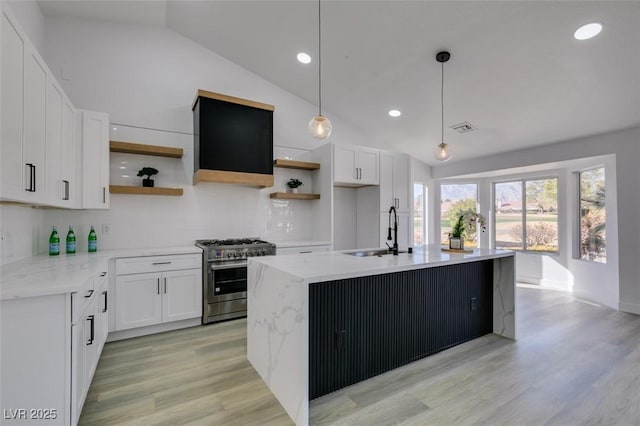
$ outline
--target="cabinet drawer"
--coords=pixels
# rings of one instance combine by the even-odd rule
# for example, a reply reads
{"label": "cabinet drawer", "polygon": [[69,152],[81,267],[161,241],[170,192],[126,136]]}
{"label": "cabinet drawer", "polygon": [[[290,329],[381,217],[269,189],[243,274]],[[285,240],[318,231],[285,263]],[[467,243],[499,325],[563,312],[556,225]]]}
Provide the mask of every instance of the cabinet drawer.
{"label": "cabinet drawer", "polygon": [[116,275],[123,275],[139,273],[154,272],[197,268],[201,268],[202,264],[202,255],[198,254],[187,254],[185,255],[153,256],[145,257],[137,257],[116,259],[115,265]]}
{"label": "cabinet drawer", "polygon": [[98,276],[88,278],[84,283],[80,291],[71,294],[72,316],[72,323],[76,324],[89,304],[94,298],[94,293],[104,286],[105,282],[107,279],[107,272],[103,272]]}
{"label": "cabinet drawer", "polygon": [[309,246],[305,246],[285,247],[276,249],[276,255],[299,254],[304,254],[322,252],[326,252],[330,250],[330,245],[311,245]]}

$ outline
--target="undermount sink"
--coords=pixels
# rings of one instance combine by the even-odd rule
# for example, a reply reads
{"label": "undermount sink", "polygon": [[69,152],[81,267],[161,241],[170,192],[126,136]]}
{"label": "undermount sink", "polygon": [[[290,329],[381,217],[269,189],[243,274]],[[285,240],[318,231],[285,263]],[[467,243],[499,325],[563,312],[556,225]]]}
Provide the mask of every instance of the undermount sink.
{"label": "undermount sink", "polygon": [[[388,249],[376,249],[372,250],[361,250],[348,252],[344,252],[344,253],[352,256],[361,257],[377,256],[380,257],[384,255],[388,255],[392,254],[392,251]],[[399,250],[398,253],[406,253],[406,250]]]}

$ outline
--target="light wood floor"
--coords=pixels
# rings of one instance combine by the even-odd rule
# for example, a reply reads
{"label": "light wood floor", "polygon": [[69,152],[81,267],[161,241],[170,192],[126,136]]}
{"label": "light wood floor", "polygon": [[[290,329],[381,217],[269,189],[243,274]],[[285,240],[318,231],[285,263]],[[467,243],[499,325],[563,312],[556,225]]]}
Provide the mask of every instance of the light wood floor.
{"label": "light wood floor", "polygon": [[[566,293],[518,287],[517,343],[491,334],[313,401],[310,410],[312,425],[585,425],[640,425],[640,316],[622,313],[575,298]],[[245,319],[203,327],[199,327],[106,344],[80,420],[80,425],[288,425],[292,423],[245,358]]]}

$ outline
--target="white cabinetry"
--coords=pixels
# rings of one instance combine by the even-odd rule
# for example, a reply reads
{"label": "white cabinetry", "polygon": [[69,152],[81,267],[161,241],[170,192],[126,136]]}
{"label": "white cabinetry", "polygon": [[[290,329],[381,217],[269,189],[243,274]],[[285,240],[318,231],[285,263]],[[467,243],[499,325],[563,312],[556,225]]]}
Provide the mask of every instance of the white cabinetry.
{"label": "white cabinetry", "polygon": [[78,118],[81,124],[82,134],[82,207],[89,209],[109,209],[109,203],[109,118],[108,114],[89,111],[78,111]]}
{"label": "white cabinetry", "polygon": [[10,200],[22,200],[25,196],[24,178],[26,165],[23,159],[24,74],[23,68],[24,48],[25,41],[4,12],[1,12],[1,21],[0,77],[1,83],[0,92],[1,96],[0,113],[1,132],[0,147],[0,198]]}
{"label": "white cabinetry", "polygon": [[108,291],[108,281],[105,272],[100,278],[90,280],[81,292],[72,295],[72,310],[73,314],[71,332],[71,387],[71,411],[72,425],[77,423],[101,353],[107,337],[107,323],[108,307],[107,303]]}
{"label": "white cabinetry", "polygon": [[318,244],[302,243],[298,244],[294,243],[286,243],[282,246],[276,243],[276,255],[299,254],[317,253],[324,252],[328,252],[331,248],[331,244],[327,242]]}
{"label": "white cabinetry", "polygon": [[120,259],[116,260],[116,317],[115,326],[118,331],[193,318],[202,317],[202,256],[197,254],[145,257]]}
{"label": "white cabinetry", "polygon": [[2,37],[1,42],[1,117],[0,164],[1,176],[0,199],[28,203],[67,207],[79,207],[74,187],[77,183],[75,162],[77,145],[74,139],[73,107],[41,57],[11,14],[3,9],[1,16]]}
{"label": "white cabinetry", "polygon": [[334,144],[334,184],[352,186],[375,185],[379,184],[379,151],[376,149],[358,146]]}
{"label": "white cabinetry", "polygon": [[398,212],[409,212],[411,207],[410,186],[410,158],[406,155],[387,152],[381,152],[380,157],[380,212],[388,211],[391,206],[394,206]]}
{"label": "white cabinetry", "polygon": [[11,410],[26,409],[26,416],[30,414],[30,409],[38,409],[43,418],[27,421],[16,419],[16,424],[46,424],[71,426],[76,424],[106,338],[107,292],[107,276],[105,271],[100,277],[88,277],[81,291],[77,292],[29,297],[19,297],[0,301],[0,333],[2,340],[0,347],[0,368],[3,377],[0,382],[1,406],[5,415]]}

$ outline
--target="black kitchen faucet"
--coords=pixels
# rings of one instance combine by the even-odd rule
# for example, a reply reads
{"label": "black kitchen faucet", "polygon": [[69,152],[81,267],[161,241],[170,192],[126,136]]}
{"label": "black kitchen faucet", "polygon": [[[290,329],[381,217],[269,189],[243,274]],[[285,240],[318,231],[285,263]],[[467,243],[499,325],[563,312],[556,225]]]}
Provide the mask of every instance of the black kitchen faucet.
{"label": "black kitchen faucet", "polygon": [[394,233],[393,240],[394,242],[392,248],[388,243],[384,243],[392,250],[394,256],[398,256],[398,245],[397,241],[398,237],[398,228],[397,213],[395,207],[391,206],[389,210],[389,220],[388,235],[387,240],[390,241],[392,240],[391,230],[392,232],[391,219],[391,214],[393,211],[394,217],[393,229]]}

